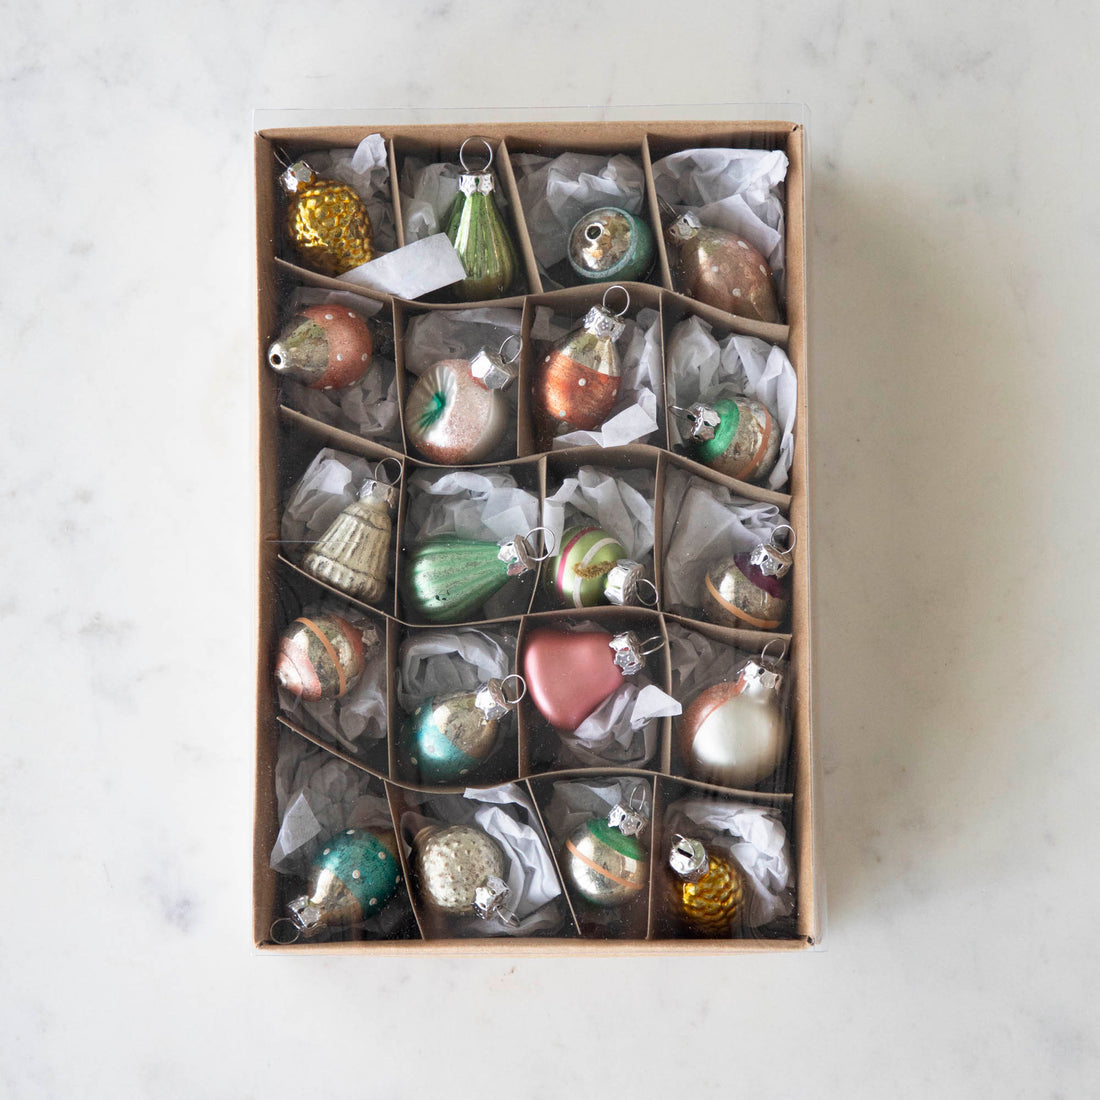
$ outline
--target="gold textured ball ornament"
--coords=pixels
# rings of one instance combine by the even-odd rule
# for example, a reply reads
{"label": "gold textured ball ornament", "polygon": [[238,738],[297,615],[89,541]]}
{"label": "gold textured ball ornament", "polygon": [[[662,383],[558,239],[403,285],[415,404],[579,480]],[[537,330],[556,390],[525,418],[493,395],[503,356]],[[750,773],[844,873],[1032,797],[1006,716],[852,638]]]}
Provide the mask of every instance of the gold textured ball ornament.
{"label": "gold textured ball ornament", "polygon": [[671,901],[673,911],[687,928],[698,935],[714,937],[731,935],[741,921],[746,900],[745,876],[736,864],[707,850],[700,840],[675,836],[669,858]]}
{"label": "gold textured ball ornament", "polygon": [[288,229],[291,242],[301,261],[313,270],[329,276],[338,276],[375,258],[370,219],[361,197],[348,185],[335,180],[319,178],[304,161],[298,161],[284,172],[280,180],[289,196],[288,213]]}

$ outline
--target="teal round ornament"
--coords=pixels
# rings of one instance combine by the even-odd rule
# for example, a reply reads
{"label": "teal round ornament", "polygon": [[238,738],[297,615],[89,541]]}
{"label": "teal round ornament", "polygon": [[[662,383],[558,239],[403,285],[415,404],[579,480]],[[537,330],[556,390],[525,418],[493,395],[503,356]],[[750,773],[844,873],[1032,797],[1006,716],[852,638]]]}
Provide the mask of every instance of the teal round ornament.
{"label": "teal round ornament", "polygon": [[652,267],[655,253],[653,232],[644,220],[621,208],[610,206],[591,211],[578,220],[571,231],[568,244],[568,260],[575,274],[585,282],[644,280]]}
{"label": "teal round ornament", "polygon": [[399,862],[396,856],[396,844],[391,835],[385,838],[382,831],[362,829],[348,829],[332,837],[322,848],[313,861],[314,877],[319,880],[330,876],[342,884],[358,903],[364,915],[368,917],[379,910],[395,894],[400,876]]}
{"label": "teal round ornament", "polygon": [[288,906],[289,916],[272,928],[273,938],[279,925],[289,925],[289,938],[281,930],[276,942],[292,942],[299,937],[312,938],[338,928],[357,925],[379,912],[396,893],[401,876],[396,837],[392,830],[350,828],[333,835],[323,844],[312,863],[307,893],[291,901]]}

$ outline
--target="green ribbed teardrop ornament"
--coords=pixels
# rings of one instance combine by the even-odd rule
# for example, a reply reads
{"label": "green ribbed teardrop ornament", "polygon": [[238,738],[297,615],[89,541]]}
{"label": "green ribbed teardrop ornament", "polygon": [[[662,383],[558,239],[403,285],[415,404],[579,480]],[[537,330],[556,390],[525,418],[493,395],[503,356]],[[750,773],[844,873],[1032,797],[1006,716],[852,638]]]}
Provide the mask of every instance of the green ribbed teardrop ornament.
{"label": "green ribbed teardrop ornament", "polygon": [[517,264],[515,248],[496,201],[494,175],[488,170],[493,158],[492,148],[485,142],[488,158],[485,168],[477,172],[468,172],[464,156],[465,141],[459,155],[463,171],[459,178],[459,191],[450,212],[446,233],[462,261],[466,271],[466,278],[454,284],[451,289],[459,301],[473,301],[494,299],[506,296],[510,291],[516,275]]}
{"label": "green ribbed teardrop ornament", "polygon": [[503,587],[512,575],[516,575],[516,566],[501,557],[501,544],[448,536],[443,536],[426,541],[411,551],[406,564],[404,578],[405,597],[409,606],[421,616],[433,622],[448,623],[474,619],[486,601]]}

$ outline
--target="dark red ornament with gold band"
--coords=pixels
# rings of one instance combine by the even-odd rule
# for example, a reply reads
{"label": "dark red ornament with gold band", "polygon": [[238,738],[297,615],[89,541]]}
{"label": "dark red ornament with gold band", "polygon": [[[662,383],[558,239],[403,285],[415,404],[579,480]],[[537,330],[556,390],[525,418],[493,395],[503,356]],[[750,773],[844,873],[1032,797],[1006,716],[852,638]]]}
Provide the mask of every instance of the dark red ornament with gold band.
{"label": "dark red ornament with gold band", "polygon": [[708,620],[724,626],[766,630],[777,630],[786,618],[789,599],[787,576],[792,566],[795,534],[790,525],[782,524],[773,530],[768,541],[759,543],[749,551],[736,554],[715,563],[708,569],[704,579],[703,612]]}
{"label": "dark red ornament with gold band", "polygon": [[268,363],[277,373],[300,382],[313,389],[322,390],[345,388],[360,380],[371,365],[373,342],[369,325],[359,314],[342,306],[321,304],[305,307],[292,316],[268,350]]}
{"label": "dark red ornament with gold band", "polygon": [[282,632],[275,667],[275,676],[279,686],[307,702],[341,698],[352,688],[364,671],[367,650],[379,644],[379,636],[374,627],[367,624],[354,624],[336,614],[323,613],[296,619]]}
{"label": "dark red ornament with gold band", "polygon": [[[603,423],[618,399],[621,380],[621,361],[615,343],[623,334],[626,326],[620,319],[629,307],[629,294],[622,286],[612,286],[605,292],[602,304],[589,310],[580,326],[555,345],[539,365],[535,381],[533,399],[536,426],[540,448],[548,449],[554,437],[576,430],[594,430]],[[625,298],[624,305],[618,313],[612,313],[606,306],[608,296],[617,291]]]}

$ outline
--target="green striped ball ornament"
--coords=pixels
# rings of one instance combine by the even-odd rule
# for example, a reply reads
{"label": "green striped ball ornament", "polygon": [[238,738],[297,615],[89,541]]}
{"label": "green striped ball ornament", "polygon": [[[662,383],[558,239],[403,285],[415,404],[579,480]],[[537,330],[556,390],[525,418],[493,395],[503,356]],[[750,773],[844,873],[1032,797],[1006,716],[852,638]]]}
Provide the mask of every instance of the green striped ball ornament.
{"label": "green striped ball ornament", "polygon": [[607,574],[616,562],[627,557],[624,547],[604,530],[593,525],[576,525],[563,532],[560,552],[553,558],[546,575],[549,587],[564,605],[578,608],[594,606],[604,602],[604,591]]}

